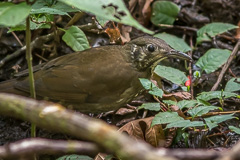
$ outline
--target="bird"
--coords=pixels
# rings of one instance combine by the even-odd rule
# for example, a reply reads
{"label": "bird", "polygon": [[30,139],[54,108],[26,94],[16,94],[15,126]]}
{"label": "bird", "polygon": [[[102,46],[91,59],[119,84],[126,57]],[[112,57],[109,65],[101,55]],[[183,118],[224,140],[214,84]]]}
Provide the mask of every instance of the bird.
{"label": "bird", "polygon": [[[59,102],[65,106],[69,106],[84,113],[99,113],[116,110],[131,102],[135,97],[143,91],[143,88],[138,78],[143,78],[150,79],[154,69],[161,60],[172,57],[187,60],[191,60],[191,57],[184,53],[176,50],[171,47],[163,40],[155,37],[147,36],[142,36],[131,41],[123,45],[109,45],[92,48],[58,57],[44,64],[34,72],[35,88],[37,96],[41,98],[47,98],[55,102]],[[0,82],[0,92],[19,94],[24,96],[29,95],[29,82],[28,77],[25,73],[21,74],[21,71],[17,78],[11,80]]]}

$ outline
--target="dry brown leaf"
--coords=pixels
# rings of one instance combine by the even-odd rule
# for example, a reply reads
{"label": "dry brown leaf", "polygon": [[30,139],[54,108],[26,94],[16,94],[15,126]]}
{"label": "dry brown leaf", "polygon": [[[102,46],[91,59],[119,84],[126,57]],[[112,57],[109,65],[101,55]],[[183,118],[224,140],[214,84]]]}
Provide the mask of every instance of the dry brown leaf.
{"label": "dry brown leaf", "polygon": [[130,36],[130,32],[132,32],[132,27],[131,26],[127,26],[122,24],[118,24],[119,30],[120,28],[122,42],[125,43],[130,41],[131,40]]}
{"label": "dry brown leaf", "polygon": [[108,154],[103,153],[99,153],[95,156],[94,160],[104,160],[107,155]]}
{"label": "dry brown leaf", "polygon": [[164,94],[163,97],[165,98],[169,98],[174,97],[178,100],[189,99],[191,99],[191,94],[188,92],[177,92],[175,93]]}
{"label": "dry brown leaf", "polygon": [[140,139],[145,141],[155,147],[160,147],[164,146],[165,142],[165,137],[164,132],[162,128],[162,125],[156,125],[152,127],[151,126],[151,122],[152,124],[153,117],[148,117],[150,118],[141,119],[133,121],[130,122],[125,125],[119,129],[120,132],[124,132],[128,134],[130,136],[138,140]]}
{"label": "dry brown leaf", "polygon": [[174,138],[175,138],[177,129],[175,128],[169,128],[171,129],[167,130],[166,136],[165,143],[164,147],[170,147]]}
{"label": "dry brown leaf", "polygon": [[114,29],[110,28],[107,28],[105,31],[105,33],[107,33],[110,39],[110,43],[112,44],[116,44],[120,42],[118,41],[121,41],[121,38],[119,29],[116,27],[112,28]]}
{"label": "dry brown leaf", "polygon": [[149,24],[151,15],[151,9],[150,4],[151,4],[153,0],[130,0],[128,4],[129,4],[129,9],[133,17],[141,24],[145,26],[147,26]]}
{"label": "dry brown leaf", "polygon": [[125,115],[131,113],[136,112],[136,108],[135,110],[133,109],[123,108],[118,109],[120,110],[116,110],[118,111],[114,114],[119,115]]}
{"label": "dry brown leaf", "polygon": [[240,39],[240,22],[239,20],[238,25],[239,28],[236,29],[236,33],[235,38]]}

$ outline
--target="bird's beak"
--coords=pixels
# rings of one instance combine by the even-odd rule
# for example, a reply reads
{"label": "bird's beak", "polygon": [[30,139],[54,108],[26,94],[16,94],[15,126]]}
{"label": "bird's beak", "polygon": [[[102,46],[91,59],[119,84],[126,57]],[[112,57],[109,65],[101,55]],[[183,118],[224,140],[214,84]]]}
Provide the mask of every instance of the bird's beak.
{"label": "bird's beak", "polygon": [[172,49],[173,50],[169,50],[171,51],[167,53],[167,56],[175,58],[177,58],[185,60],[192,61],[192,58],[188,55],[182,52]]}

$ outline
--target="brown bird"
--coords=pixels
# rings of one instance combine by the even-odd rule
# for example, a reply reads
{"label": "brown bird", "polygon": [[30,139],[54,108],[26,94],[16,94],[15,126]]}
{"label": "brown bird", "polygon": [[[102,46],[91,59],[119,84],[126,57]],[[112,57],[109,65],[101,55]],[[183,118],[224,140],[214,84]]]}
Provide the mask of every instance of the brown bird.
{"label": "brown bird", "polygon": [[[150,78],[153,70],[158,63],[165,58],[172,57],[190,60],[191,58],[187,55],[173,49],[161,39],[150,37],[141,37],[131,41],[123,46],[117,45],[105,46],[84,50],[86,51],[77,52],[59,57],[48,62],[42,67],[34,73],[36,93],[38,97],[47,97],[54,101],[60,101],[66,105],[70,105],[82,112],[94,113],[98,113],[117,109],[127,104],[144,89],[140,83],[139,78]],[[0,92],[14,93],[23,95],[29,92],[29,84],[28,77],[23,74],[22,77],[12,80],[0,83]]]}

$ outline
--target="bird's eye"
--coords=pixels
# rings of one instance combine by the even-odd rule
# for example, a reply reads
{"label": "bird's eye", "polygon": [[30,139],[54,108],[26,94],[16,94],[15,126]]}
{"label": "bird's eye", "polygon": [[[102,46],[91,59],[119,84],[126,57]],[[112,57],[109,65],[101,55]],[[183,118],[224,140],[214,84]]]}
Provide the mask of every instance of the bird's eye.
{"label": "bird's eye", "polygon": [[155,50],[155,49],[154,45],[150,44],[146,46],[148,47],[147,48],[149,52],[154,52]]}

